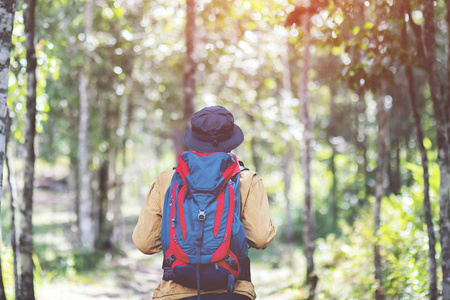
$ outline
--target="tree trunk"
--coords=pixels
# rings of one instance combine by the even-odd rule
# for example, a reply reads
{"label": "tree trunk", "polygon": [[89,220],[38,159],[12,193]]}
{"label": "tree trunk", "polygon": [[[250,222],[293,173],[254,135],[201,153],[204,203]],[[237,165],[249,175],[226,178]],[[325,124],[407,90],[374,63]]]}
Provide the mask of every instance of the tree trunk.
{"label": "tree trunk", "polygon": [[[196,3],[195,0],[186,0],[186,12],[187,16],[185,36],[186,36],[186,51],[184,65],[183,81],[182,86],[184,102],[183,103],[183,118],[182,135],[190,126],[190,121],[194,112],[194,104],[196,93],[196,70],[195,47],[196,40],[195,35],[196,31],[195,20],[196,16],[195,7]],[[184,146],[184,150],[188,149]]]}
{"label": "tree trunk", "polygon": [[[91,177],[89,167],[89,160],[88,135],[90,119],[89,110],[89,102],[90,98],[89,87],[89,79],[84,68],[82,67],[79,74],[80,113],[79,134],[79,142],[78,157],[79,163],[80,203],[79,212],[80,236],[81,248],[84,253],[91,253],[94,251],[95,235],[94,226],[92,216],[93,206],[91,196]],[[84,13],[85,27],[84,31],[87,39],[91,33],[93,14],[92,12],[93,4],[92,0],[87,0],[85,4],[85,11]],[[85,48],[84,67],[89,66],[88,50]]]}
{"label": "tree trunk", "polygon": [[417,102],[414,87],[414,78],[412,69],[410,65],[406,65],[405,70],[408,83],[409,100],[417,136],[417,143],[421,156],[423,173],[424,195],[424,214],[427,227],[429,250],[428,254],[429,268],[429,300],[435,300],[438,298],[437,279],[436,269],[437,269],[435,244],[436,244],[435,234],[430,201],[429,188],[429,164],[427,156],[427,151],[423,144],[424,136],[421,122],[421,118],[417,106]]}
{"label": "tree trunk", "polygon": [[[293,241],[293,229],[292,212],[290,195],[292,172],[293,162],[293,152],[292,145],[289,141],[285,141],[287,146],[287,150],[284,155],[282,163],[283,177],[284,186],[285,206],[285,231],[284,233],[286,242],[290,245]],[[291,74],[289,64],[289,55],[292,48],[288,40],[286,40],[286,48],[281,57],[282,62],[283,66],[283,78],[282,85],[285,92],[292,92],[291,78]],[[281,114],[282,110],[283,109],[279,109]],[[280,118],[284,117],[280,114]],[[282,99],[278,102],[281,103]]]}
{"label": "tree trunk", "polygon": [[[6,131],[5,133],[6,125],[7,101],[8,91],[9,71],[11,52],[11,43],[16,1],[2,1],[0,4],[0,76],[0,182],[0,204],[1,204],[3,169],[3,163],[5,158],[6,140]],[[0,300],[6,299],[3,281],[1,259],[1,254],[0,256]],[[0,213],[1,211],[1,205],[0,207]]]}
{"label": "tree trunk", "polygon": [[318,278],[314,270],[314,252],[315,248],[314,225],[314,208],[312,196],[311,180],[312,138],[312,128],[309,115],[309,110],[310,102],[308,90],[308,73],[310,66],[310,38],[309,17],[306,13],[302,20],[302,28],[304,33],[303,40],[304,50],[302,59],[303,63],[303,69],[301,70],[300,79],[298,86],[298,95],[300,102],[300,118],[303,124],[303,143],[302,166],[305,189],[304,207],[303,216],[304,223],[303,234],[305,246],[305,251],[307,262],[307,282],[310,286],[309,295],[308,299],[315,299],[315,289],[317,284]]}
{"label": "tree trunk", "polygon": [[[121,149],[116,149],[113,155],[113,161],[114,163],[113,168],[115,175],[114,182],[115,180],[115,192],[113,206],[114,221],[113,228],[113,243],[115,248],[120,249],[122,241],[124,243],[124,233],[125,223],[121,208],[122,202],[122,197],[124,182],[125,172],[127,164],[126,161],[126,145],[130,135],[129,131],[131,126],[134,107],[134,99],[133,88],[134,84],[132,74],[133,70],[131,68],[125,73],[127,74],[126,83],[128,91],[120,108],[120,127],[119,132],[122,132]],[[117,159],[118,153],[121,154],[120,159],[120,164],[117,163]]]}
{"label": "tree trunk", "polygon": [[33,233],[32,220],[34,175],[35,155],[34,142],[36,130],[35,131],[36,117],[36,88],[37,84],[36,75],[36,71],[37,63],[35,49],[35,14],[36,0],[27,0],[24,13],[25,27],[25,46],[27,53],[27,105],[25,135],[25,146],[26,151],[24,180],[23,199],[21,210],[21,231],[19,244],[19,248],[21,259],[21,282],[20,295],[21,299],[35,299],[33,281]]}
{"label": "tree trunk", "polygon": [[98,230],[97,235],[96,248],[102,251],[109,250],[111,245],[110,241],[110,237],[111,237],[107,219],[106,217],[108,209],[109,171],[109,158],[106,152],[105,158],[98,171],[98,213],[97,217],[98,221]]}
{"label": "tree trunk", "polygon": [[292,243],[293,239],[293,229],[292,214],[291,210],[292,210],[290,198],[289,193],[290,193],[292,173],[292,162],[293,152],[291,144],[287,143],[288,148],[283,157],[282,167],[283,173],[284,193],[286,205],[285,208],[285,234],[284,232],[286,243]]}
{"label": "tree trunk", "polygon": [[20,286],[18,268],[18,253],[17,246],[16,223],[16,217],[15,219],[17,205],[16,200],[17,198],[15,194],[15,185],[12,180],[10,164],[9,165],[8,147],[10,135],[11,123],[12,121],[7,112],[6,119],[6,133],[5,156],[5,162],[8,175],[7,178],[10,189],[10,207],[11,219],[10,236],[11,244],[13,255],[13,262],[15,289],[15,294],[17,299],[20,299]]}
{"label": "tree trunk", "polygon": [[[117,161],[116,157],[115,174],[115,191],[113,207],[114,219],[113,237],[113,241],[115,249],[120,249],[124,234],[123,231],[123,226],[124,222],[123,217],[121,210],[121,206],[122,200],[121,196],[122,194],[123,179],[122,172],[118,170]],[[123,162],[124,155],[121,155],[121,161]]]}
{"label": "tree trunk", "polygon": [[426,0],[424,3],[424,44],[427,50],[426,67],[430,89],[431,98],[433,103],[434,115],[436,122],[437,139],[438,149],[438,161],[440,172],[439,201],[440,201],[440,238],[442,251],[441,255],[442,259],[441,261],[443,277],[442,290],[443,300],[450,300],[450,199],[449,195],[450,183],[450,170],[448,124],[445,106],[446,102],[441,91],[441,84],[439,74],[439,68],[436,56],[436,50],[434,8],[433,0]]}
{"label": "tree trunk", "polygon": [[378,121],[378,144],[377,148],[378,154],[378,160],[376,172],[376,184],[374,214],[374,234],[375,238],[374,251],[375,278],[377,287],[375,294],[375,298],[378,300],[384,299],[383,279],[382,272],[381,254],[380,253],[379,237],[381,206],[382,197],[384,196],[384,187],[383,185],[385,173],[386,149],[386,114],[384,108],[384,98],[380,96],[377,97]]}
{"label": "tree trunk", "polygon": [[336,136],[334,128],[334,123],[335,119],[334,115],[335,109],[335,105],[336,89],[333,85],[330,92],[330,103],[329,105],[330,111],[328,135],[328,140],[329,144],[332,149],[332,153],[330,159],[330,170],[332,174],[332,184],[330,193],[331,195],[331,209],[333,220],[333,230],[337,230],[338,211],[337,192],[337,176],[336,171],[335,158],[337,153],[336,148],[331,139]]}
{"label": "tree trunk", "polygon": [[[447,43],[448,41],[447,48],[447,77],[450,81],[450,52],[448,47],[450,47],[450,0],[445,0],[445,4],[447,12],[446,18],[447,26],[447,35],[448,33],[447,39],[448,37]],[[450,138],[450,109],[446,110],[447,128],[447,134]],[[446,108],[450,107],[450,92],[447,91],[447,97],[445,101],[446,101]]]}
{"label": "tree trunk", "polygon": [[[364,189],[363,197],[358,199],[359,204],[360,206],[368,204],[369,186],[368,184],[369,180],[367,150],[367,143],[368,145],[366,129],[367,123],[366,109],[365,86],[358,86],[356,92],[358,96],[358,102],[356,106],[357,112],[357,116],[356,123],[357,133],[356,146],[358,150],[357,153],[358,169],[358,173],[362,171],[364,175],[363,189]],[[359,27],[363,27],[366,21],[365,14],[365,7],[363,1],[357,1],[358,18],[357,23]],[[360,63],[363,51],[359,47],[355,47],[355,61]]]}

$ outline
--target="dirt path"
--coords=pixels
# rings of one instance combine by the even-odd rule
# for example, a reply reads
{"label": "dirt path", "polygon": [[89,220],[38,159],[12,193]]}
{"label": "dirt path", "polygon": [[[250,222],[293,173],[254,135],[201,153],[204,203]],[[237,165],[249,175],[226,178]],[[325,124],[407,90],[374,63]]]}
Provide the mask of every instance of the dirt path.
{"label": "dirt path", "polygon": [[[127,238],[123,248],[125,254],[120,257],[107,259],[103,262],[93,271],[78,274],[74,271],[67,271],[65,275],[55,274],[54,270],[44,266],[36,281],[36,295],[38,300],[93,300],[110,299],[137,300],[150,299],[153,292],[162,276],[161,264],[162,254],[147,257],[137,250],[131,240],[131,234],[137,219],[141,204],[137,202],[134,206],[128,205],[124,211],[124,216],[127,221],[125,228]],[[72,225],[75,219],[73,211],[72,197],[66,193],[59,193],[37,189],[35,197],[35,210],[33,220],[35,228],[35,248],[41,258],[59,257],[62,262],[69,265],[74,263],[71,259],[76,234]],[[267,268],[264,264],[252,264],[252,277],[259,299],[283,300],[288,299],[302,299],[294,296],[283,294],[283,288],[291,284],[291,270]]]}

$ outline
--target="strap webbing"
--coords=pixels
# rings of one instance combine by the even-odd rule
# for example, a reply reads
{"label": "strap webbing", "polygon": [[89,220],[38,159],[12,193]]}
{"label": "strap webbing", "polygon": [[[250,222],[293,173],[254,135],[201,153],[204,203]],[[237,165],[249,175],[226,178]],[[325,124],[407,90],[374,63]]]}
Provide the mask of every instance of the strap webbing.
{"label": "strap webbing", "polygon": [[200,272],[201,254],[201,250],[203,235],[205,216],[206,218],[206,212],[203,210],[199,210],[198,218],[199,222],[198,231],[197,230],[196,249],[196,256],[197,260],[196,267],[197,289],[198,300],[200,300]]}

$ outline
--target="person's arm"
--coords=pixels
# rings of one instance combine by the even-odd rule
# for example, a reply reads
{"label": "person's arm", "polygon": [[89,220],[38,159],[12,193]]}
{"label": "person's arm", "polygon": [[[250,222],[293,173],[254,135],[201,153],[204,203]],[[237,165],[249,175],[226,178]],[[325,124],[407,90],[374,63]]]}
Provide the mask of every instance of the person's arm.
{"label": "person's arm", "polygon": [[132,239],[139,250],[145,254],[154,254],[160,252],[162,249],[160,236],[162,216],[162,210],[165,193],[170,184],[170,180],[174,171],[168,171],[162,173],[158,176],[156,182],[151,187],[144,204],[139,217],[138,222],[133,232]]}
{"label": "person's arm", "polygon": [[273,223],[270,216],[269,204],[266,191],[261,179],[257,175],[255,172],[245,170],[241,182],[242,187],[241,192],[242,202],[241,219],[245,229],[249,246],[259,249],[264,249],[271,243],[275,236],[277,231],[277,227]]}

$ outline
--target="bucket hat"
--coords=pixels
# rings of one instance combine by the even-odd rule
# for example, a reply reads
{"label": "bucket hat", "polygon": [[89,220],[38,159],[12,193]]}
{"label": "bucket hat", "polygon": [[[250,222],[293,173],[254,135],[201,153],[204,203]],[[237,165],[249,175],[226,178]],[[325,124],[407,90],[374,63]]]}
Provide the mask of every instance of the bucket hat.
{"label": "bucket hat", "polygon": [[183,141],[186,146],[194,151],[203,153],[218,152],[227,152],[233,150],[243,142],[244,136],[240,127],[235,124],[233,115],[225,108],[221,106],[213,106],[209,107],[206,107],[195,113],[191,120],[191,126],[185,133]]}

